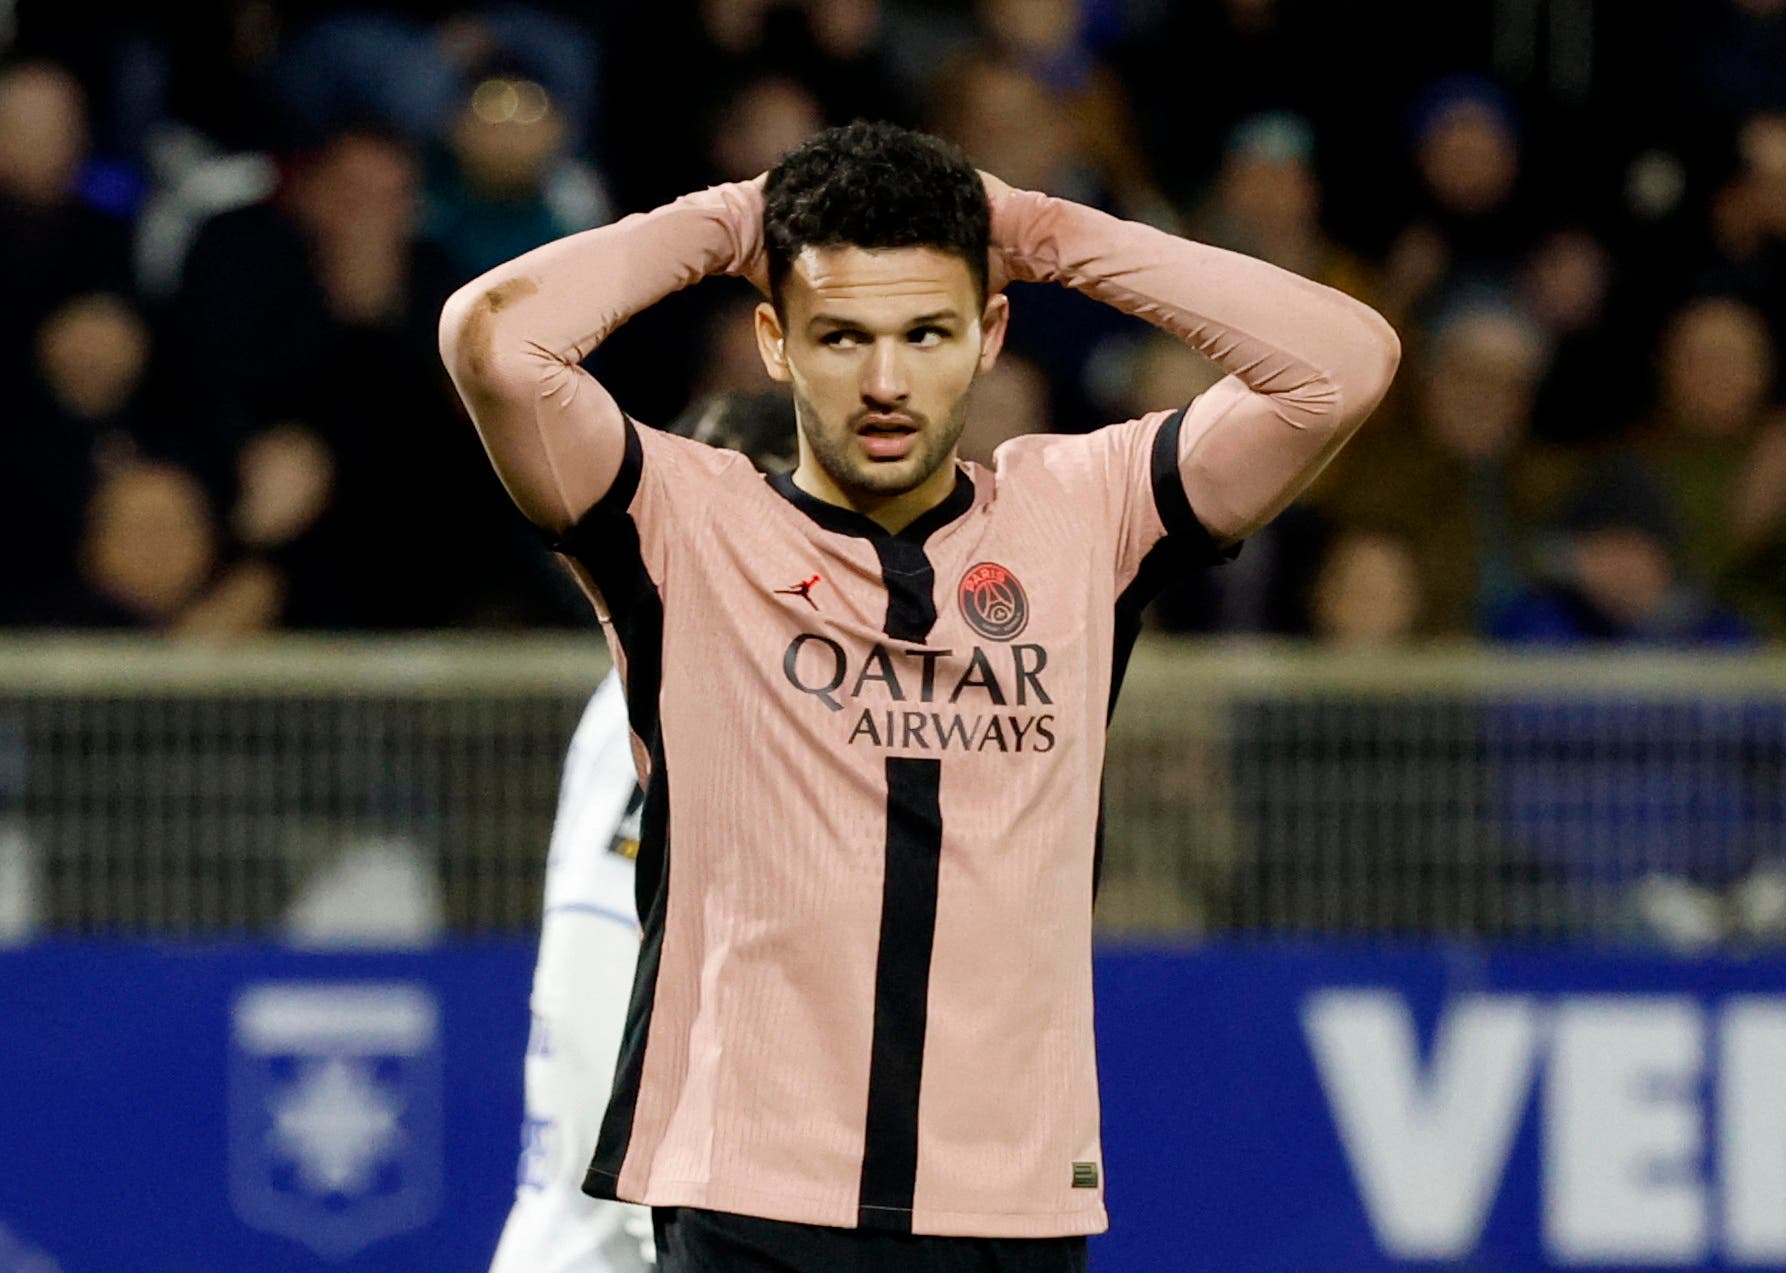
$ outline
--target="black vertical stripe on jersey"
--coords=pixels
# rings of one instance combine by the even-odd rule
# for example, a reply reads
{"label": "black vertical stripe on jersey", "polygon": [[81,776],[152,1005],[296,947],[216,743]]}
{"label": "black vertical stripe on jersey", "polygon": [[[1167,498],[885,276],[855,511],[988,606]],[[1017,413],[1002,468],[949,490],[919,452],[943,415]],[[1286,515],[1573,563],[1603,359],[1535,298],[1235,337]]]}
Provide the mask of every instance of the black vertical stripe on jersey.
{"label": "black vertical stripe on jersey", "polygon": [[883,629],[888,636],[898,640],[920,643],[926,641],[937,617],[934,599],[935,577],[933,567],[921,544],[890,535],[872,540],[879,560],[888,597],[887,613]]}
{"label": "black vertical stripe on jersey", "polygon": [[941,854],[940,761],[933,758],[888,757],[885,762],[888,798],[884,885],[874,997],[871,1059],[858,1217],[859,1227],[910,1233],[918,1158],[919,1110],[931,959],[934,942]]}
{"label": "black vertical stripe on jersey", "polygon": [[661,596],[645,565],[638,527],[628,511],[642,479],[643,455],[635,424],[627,420],[622,463],[608,491],[557,541],[556,549],[579,563],[601,595],[626,662],[625,695],[631,729],[649,750],[650,766],[642,811],[634,890],[644,933],[612,1092],[583,1189],[594,1196],[612,1199],[630,1142],[654,1003],[667,908],[669,859],[669,777],[664,762],[659,713],[664,616]]}
{"label": "black vertical stripe on jersey", "polygon": [[669,888],[669,776],[665,767],[660,735],[651,756],[652,773],[642,810],[636,886],[643,933],[614,1079],[595,1148],[582,1185],[583,1193],[610,1201],[618,1198],[618,1183],[631,1142],[651,1024],[666,925]]}

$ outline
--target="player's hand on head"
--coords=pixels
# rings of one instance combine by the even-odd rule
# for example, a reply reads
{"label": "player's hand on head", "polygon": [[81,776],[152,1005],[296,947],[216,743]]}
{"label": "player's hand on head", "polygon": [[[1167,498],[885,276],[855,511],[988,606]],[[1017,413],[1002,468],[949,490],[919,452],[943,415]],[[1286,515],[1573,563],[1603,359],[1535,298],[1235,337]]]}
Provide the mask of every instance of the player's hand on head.
{"label": "player's hand on head", "polygon": [[992,236],[990,245],[988,269],[988,295],[1001,292],[1013,276],[1005,261],[1004,249],[998,234],[1000,206],[1005,197],[1013,193],[1015,188],[996,176],[983,170],[978,170],[985,191],[992,217]]}
{"label": "player's hand on head", "polygon": [[769,173],[765,171],[753,178],[740,184],[747,193],[752,205],[755,233],[745,238],[746,255],[731,272],[749,282],[765,297],[770,296],[770,286],[768,262],[762,225],[764,196]]}

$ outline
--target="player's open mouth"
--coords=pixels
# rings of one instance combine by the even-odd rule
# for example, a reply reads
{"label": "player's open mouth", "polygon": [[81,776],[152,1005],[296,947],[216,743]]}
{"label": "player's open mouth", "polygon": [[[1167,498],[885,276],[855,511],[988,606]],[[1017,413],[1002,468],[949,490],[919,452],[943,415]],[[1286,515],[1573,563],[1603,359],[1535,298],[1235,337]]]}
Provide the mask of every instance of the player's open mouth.
{"label": "player's open mouth", "polygon": [[903,458],[914,447],[918,430],[915,422],[907,416],[869,416],[858,426],[857,433],[865,450],[871,458],[878,460],[895,460]]}

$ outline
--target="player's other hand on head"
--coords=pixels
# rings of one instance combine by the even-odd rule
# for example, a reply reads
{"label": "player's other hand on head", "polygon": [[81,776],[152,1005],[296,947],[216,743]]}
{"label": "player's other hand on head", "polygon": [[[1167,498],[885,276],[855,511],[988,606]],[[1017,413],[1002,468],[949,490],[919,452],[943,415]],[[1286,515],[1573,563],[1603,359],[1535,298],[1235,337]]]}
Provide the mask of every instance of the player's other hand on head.
{"label": "player's other hand on head", "polygon": [[743,259],[738,263],[733,272],[748,281],[765,297],[770,297],[770,277],[764,236],[762,229],[764,199],[769,173],[766,171],[741,184],[755,203],[753,208],[756,231],[754,238],[744,244],[746,251]]}
{"label": "player's other hand on head", "polygon": [[999,236],[999,217],[1000,205],[1004,198],[1013,193],[1015,188],[996,176],[983,170],[978,170],[983,184],[992,216],[992,236],[989,255],[988,278],[988,294],[1000,293],[1013,276],[1005,261],[1004,248]]}

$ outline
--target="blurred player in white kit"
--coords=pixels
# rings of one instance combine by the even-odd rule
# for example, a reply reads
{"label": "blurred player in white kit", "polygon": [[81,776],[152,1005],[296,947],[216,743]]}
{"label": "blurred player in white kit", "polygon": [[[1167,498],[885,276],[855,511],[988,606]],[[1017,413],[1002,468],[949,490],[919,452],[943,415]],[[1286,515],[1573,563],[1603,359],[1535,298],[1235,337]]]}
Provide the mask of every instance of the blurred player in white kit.
{"label": "blurred player in white kit", "polygon": [[[491,1265],[491,1273],[638,1273],[654,1266],[651,1217],[648,1208],[590,1198],[580,1189],[594,1149],[613,1079],[641,937],[634,891],[640,800],[625,702],[618,677],[610,671],[586,707],[568,749],[547,862],[542,931],[530,1002],[532,1020],[525,1064],[525,1108],[516,1196]],[[743,453],[767,473],[792,470],[796,449],[792,405],[778,396],[716,396],[698,403],[671,430]]]}
{"label": "blurred player in white kit", "polygon": [[631,754],[626,712],[617,675],[609,672],[584,712],[568,750],[547,866],[544,915],[531,999],[532,1020],[525,1064],[525,1110],[516,1197],[492,1265],[492,1273],[629,1273],[649,1268],[650,1217],[644,1208],[592,1199],[579,1191],[612,1079],[641,938],[633,892],[638,787]]}

